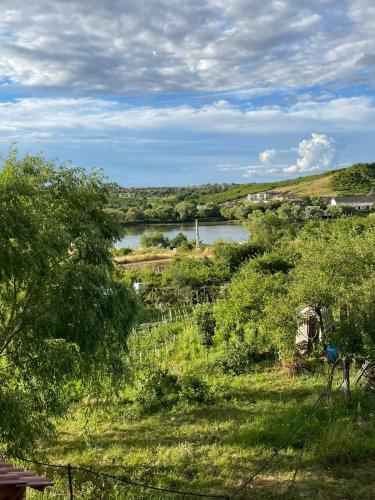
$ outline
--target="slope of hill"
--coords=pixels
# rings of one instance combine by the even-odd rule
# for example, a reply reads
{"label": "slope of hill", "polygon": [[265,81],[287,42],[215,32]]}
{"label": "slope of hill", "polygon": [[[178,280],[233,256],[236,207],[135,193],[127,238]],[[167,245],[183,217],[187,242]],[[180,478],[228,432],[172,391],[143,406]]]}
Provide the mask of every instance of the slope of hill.
{"label": "slope of hill", "polygon": [[264,183],[241,184],[232,186],[225,191],[209,194],[205,196],[205,203],[221,203],[237,199],[243,198],[248,194],[271,190],[276,190],[288,192],[300,196],[306,196],[310,195],[317,196],[325,196],[337,194],[337,191],[331,186],[331,182],[336,171],[331,171],[315,175],[299,177],[292,180],[287,180]]}
{"label": "slope of hill", "polygon": [[276,190],[288,192],[297,196],[326,196],[343,194],[348,195],[364,195],[375,189],[375,163],[370,163],[366,164],[356,164],[349,167],[330,171],[315,175],[299,177],[292,180],[287,180],[264,183],[241,184],[229,186],[228,189],[220,192],[207,194],[204,199],[208,203],[220,203],[232,200],[243,198],[248,194],[269,190]]}

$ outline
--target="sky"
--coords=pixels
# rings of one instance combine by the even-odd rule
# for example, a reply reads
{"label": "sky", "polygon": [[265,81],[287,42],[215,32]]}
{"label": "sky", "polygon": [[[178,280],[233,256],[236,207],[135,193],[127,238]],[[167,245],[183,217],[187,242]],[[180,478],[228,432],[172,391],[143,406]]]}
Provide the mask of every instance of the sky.
{"label": "sky", "polygon": [[0,22],[0,153],[5,155],[14,142],[21,153],[43,153],[46,158],[88,168],[102,168],[110,180],[125,186],[153,186],[199,184],[210,182],[257,182],[283,179],[312,174],[354,163],[375,161],[375,0],[86,0],[2,0]]}

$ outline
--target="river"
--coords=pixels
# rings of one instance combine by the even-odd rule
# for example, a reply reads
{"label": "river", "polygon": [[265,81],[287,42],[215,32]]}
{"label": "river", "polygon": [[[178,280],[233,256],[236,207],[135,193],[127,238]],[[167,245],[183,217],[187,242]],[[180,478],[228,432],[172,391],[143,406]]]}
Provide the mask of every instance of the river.
{"label": "river", "polygon": [[[170,239],[174,237],[180,232],[184,233],[188,240],[195,239],[195,223],[182,223],[180,224],[146,224],[130,226],[126,226],[125,230],[126,232],[125,237],[116,244],[117,247],[140,248],[140,239],[143,234],[148,233],[159,232]],[[205,244],[211,244],[218,240],[222,240],[230,242],[237,242],[249,240],[249,233],[242,224],[222,223],[219,222],[207,223],[199,223],[199,232],[200,240]]]}

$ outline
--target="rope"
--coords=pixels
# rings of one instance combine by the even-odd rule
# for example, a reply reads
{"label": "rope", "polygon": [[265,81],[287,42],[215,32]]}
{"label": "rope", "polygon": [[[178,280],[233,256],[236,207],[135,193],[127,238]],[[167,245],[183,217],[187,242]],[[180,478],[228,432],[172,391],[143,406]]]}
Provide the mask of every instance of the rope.
{"label": "rope", "polygon": [[[185,496],[219,499],[220,498],[228,500],[228,495],[195,493],[187,491],[165,488],[147,484],[116,476],[100,471],[98,471],[81,466],[70,466],[70,469],[73,470],[82,472],[83,471],[95,475],[109,478],[128,485],[140,487],[146,489]],[[42,462],[25,458],[20,456],[12,455],[13,458],[30,463],[41,466],[53,468],[62,468],[68,470],[69,466],[61,464],[54,464]]]}
{"label": "rope", "polygon": [[[301,428],[309,417],[313,414],[322,400],[330,394],[326,393],[321,393],[315,402],[305,413],[301,420],[285,439],[266,461],[244,482],[240,488],[230,495],[213,494],[195,493],[186,491],[160,487],[135,481],[122,477],[115,476],[101,471],[98,471],[81,466],[70,466],[70,470],[83,471],[95,475],[112,479],[125,484],[151,490],[178,495],[203,498],[212,498],[230,500],[234,498],[238,495],[260,474],[267,468],[279,454],[282,449],[286,447],[294,436]],[[30,463],[41,466],[53,468],[62,468],[68,470],[68,465],[46,463],[25,458],[20,456],[12,455],[13,458]],[[297,474],[304,450],[303,447],[293,478],[293,484]]]}

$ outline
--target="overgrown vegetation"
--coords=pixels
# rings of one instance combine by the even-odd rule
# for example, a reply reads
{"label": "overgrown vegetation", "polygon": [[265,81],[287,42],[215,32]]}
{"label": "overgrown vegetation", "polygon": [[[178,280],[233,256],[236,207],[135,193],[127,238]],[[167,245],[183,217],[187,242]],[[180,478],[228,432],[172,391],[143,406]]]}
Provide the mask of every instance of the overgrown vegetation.
{"label": "overgrown vegetation", "polygon": [[[107,209],[112,188],[98,175],[57,167],[36,156],[18,159],[14,151],[4,163],[0,176],[1,258],[0,291],[0,442],[2,450],[67,463],[80,464],[138,482],[198,493],[227,495],[233,492],[282,444],[279,455],[253,484],[252,496],[262,498],[371,498],[375,481],[372,465],[375,458],[375,393],[348,386],[348,378],[366,359],[375,362],[375,217],[371,214],[330,213],[320,200],[310,199],[306,207],[288,204],[236,208],[251,231],[251,240],[242,244],[218,242],[211,248],[183,254],[187,239],[179,234],[173,243],[156,234],[143,242],[150,252],[168,252],[168,264],[159,270],[148,265],[128,270],[115,269],[112,259],[115,252],[122,259],[136,258],[139,254],[111,249],[121,230],[113,211]],[[73,473],[76,498],[168,498],[168,495],[124,484],[82,471]],[[308,306],[319,315],[328,310],[334,326],[313,337],[305,354],[295,344],[301,321],[300,311]],[[165,190],[181,217],[194,217],[194,196],[218,196],[223,193],[208,186],[202,192]],[[56,482],[46,493],[46,498],[67,498],[67,480],[61,470],[46,474]],[[327,394],[301,428],[284,442],[323,391]],[[328,347],[337,349],[338,361],[329,366],[326,355]],[[343,379],[346,399],[333,390]],[[297,464],[299,468],[295,481],[291,481]],[[162,250],[169,246],[178,247],[178,251]],[[248,499],[248,488],[241,496]]]}

